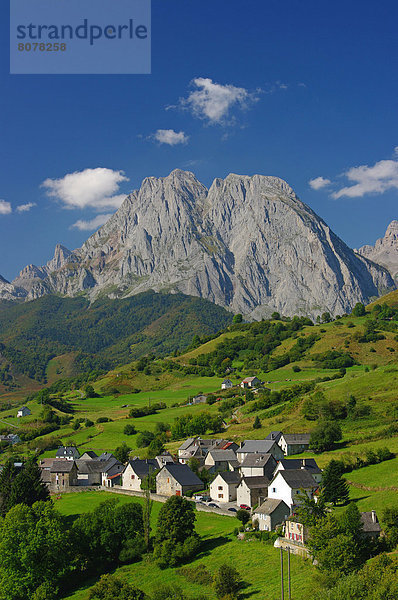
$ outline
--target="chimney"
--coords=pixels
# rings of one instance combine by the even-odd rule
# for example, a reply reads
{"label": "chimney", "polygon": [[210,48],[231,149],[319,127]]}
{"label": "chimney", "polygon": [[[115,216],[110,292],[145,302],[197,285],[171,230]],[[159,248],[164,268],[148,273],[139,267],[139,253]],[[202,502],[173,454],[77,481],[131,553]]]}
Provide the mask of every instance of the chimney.
{"label": "chimney", "polygon": [[376,512],[375,510],[372,510],[371,513],[372,522],[375,523],[377,523],[377,519]]}

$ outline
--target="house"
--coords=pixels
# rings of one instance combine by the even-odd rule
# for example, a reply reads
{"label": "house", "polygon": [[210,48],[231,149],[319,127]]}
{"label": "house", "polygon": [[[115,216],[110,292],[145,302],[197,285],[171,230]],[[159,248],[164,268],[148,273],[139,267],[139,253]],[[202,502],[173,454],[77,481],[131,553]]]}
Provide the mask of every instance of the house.
{"label": "house", "polygon": [[291,508],[295,505],[300,504],[300,500],[299,495],[305,493],[311,498],[318,487],[318,485],[312,476],[305,469],[279,470],[268,487],[268,497],[282,500]]}
{"label": "house", "polygon": [[108,461],[113,458],[115,458],[112,453],[107,452],[103,452],[98,458],[98,460],[103,461]]}
{"label": "house", "polygon": [[142,491],[141,484],[148,476],[161,468],[157,460],[155,459],[148,459],[144,460],[136,459],[129,461],[123,472],[121,485],[123,489],[137,491]]}
{"label": "house", "polygon": [[360,516],[363,527],[363,536],[370,538],[379,538],[381,531],[381,526],[380,526],[376,512],[373,510],[369,512],[361,512]]}
{"label": "house", "polygon": [[24,406],[20,408],[17,413],[17,418],[24,417],[28,416],[32,414],[30,409],[28,407]]}
{"label": "house", "polygon": [[279,525],[283,523],[290,513],[290,509],[283,500],[273,499],[267,498],[260,506],[253,511],[252,520],[257,520],[260,531],[272,531]]}
{"label": "house", "polygon": [[295,544],[304,546],[308,538],[308,529],[302,524],[296,518],[292,516],[287,519],[285,523],[285,539]]}
{"label": "house", "polygon": [[2,442],[5,444],[9,445],[13,445],[17,444],[21,442],[21,438],[16,434],[8,434],[6,435],[0,435],[0,442]]}
{"label": "house", "polygon": [[257,388],[261,385],[261,381],[256,377],[248,377],[244,379],[243,379],[239,386],[242,388]]}
{"label": "house", "polygon": [[235,452],[231,449],[214,449],[216,450],[211,450],[207,453],[204,464],[205,468],[211,472],[219,470],[228,471],[226,470],[234,471],[239,464],[236,458]]}
{"label": "house", "polygon": [[266,438],[266,440],[272,440],[278,443],[282,435],[282,432],[278,431],[271,431]]}
{"label": "house", "polygon": [[315,481],[320,485],[322,478],[322,470],[318,466],[315,459],[309,458],[304,459],[282,459],[278,462],[274,472],[274,476],[279,470],[293,469],[295,470],[300,469],[304,469],[311,474]]}
{"label": "house", "polygon": [[221,389],[229,389],[233,387],[233,384],[231,380],[230,379],[226,379],[222,382],[221,387]]}
{"label": "house", "polygon": [[237,489],[237,502],[238,506],[245,504],[251,508],[265,500],[268,494],[269,478],[262,476],[256,476],[252,477],[246,477],[242,478]]}
{"label": "house", "polygon": [[261,454],[251,453],[246,456],[240,466],[240,472],[243,477],[266,476],[270,480],[272,479],[277,463],[276,459],[269,453]]}
{"label": "house", "polygon": [[227,471],[219,473],[210,485],[210,495],[211,499],[220,503],[227,503],[236,500],[237,496],[237,490],[240,480],[240,476],[238,472],[234,471]]}
{"label": "house", "polygon": [[203,483],[195,473],[185,464],[175,464],[165,465],[159,472],[156,477],[156,487],[158,495],[170,496],[174,495],[181,496],[185,494],[189,491],[198,491],[202,490],[204,486]]}
{"label": "house", "polygon": [[235,454],[239,447],[239,445],[234,442],[223,440],[218,440],[218,445],[217,443],[216,449],[223,450],[233,450]]}
{"label": "house", "polygon": [[41,471],[41,480],[49,486],[50,486],[51,482],[51,468],[53,465],[55,461],[61,460],[65,460],[67,459],[46,458],[45,459],[41,459],[38,464],[39,467]]}
{"label": "house", "polygon": [[94,451],[90,450],[85,452],[84,453],[80,458],[82,460],[94,460],[98,459],[98,456]]}
{"label": "house", "polygon": [[197,458],[202,465],[204,463],[204,459],[209,451],[213,449],[219,448],[224,444],[229,443],[225,440],[211,439],[203,439],[199,437],[189,438],[182,443],[178,450],[178,459],[180,463],[185,464],[189,461],[190,458]]}
{"label": "house", "polygon": [[174,464],[174,462],[175,462],[173,457],[169,452],[165,451],[160,455],[156,456],[155,459],[156,460],[158,464],[158,468],[162,468],[164,465],[169,464]]}
{"label": "house", "polygon": [[80,454],[76,447],[72,446],[68,446],[66,447],[62,447],[58,448],[56,455],[56,458],[65,458],[69,460],[73,461],[80,458]]}
{"label": "house", "polygon": [[116,485],[121,485],[122,475],[125,469],[125,465],[115,459],[115,461],[108,461],[103,467],[101,474],[101,482],[104,487],[112,488]]}
{"label": "house", "polygon": [[207,397],[207,396],[203,394],[199,394],[199,395],[193,397],[191,401],[191,404],[197,404],[206,403]]}
{"label": "house", "polygon": [[297,454],[309,449],[310,437],[310,433],[299,433],[295,434],[282,434],[278,442],[279,445],[283,451],[286,456]]}
{"label": "house", "polygon": [[78,485],[77,480],[77,466],[74,460],[55,460],[50,469],[50,491],[56,493],[58,492],[69,491],[71,487]]}
{"label": "house", "polygon": [[238,459],[241,464],[248,454],[271,454],[277,460],[284,458],[283,450],[272,440],[245,440],[237,451],[236,454]]}

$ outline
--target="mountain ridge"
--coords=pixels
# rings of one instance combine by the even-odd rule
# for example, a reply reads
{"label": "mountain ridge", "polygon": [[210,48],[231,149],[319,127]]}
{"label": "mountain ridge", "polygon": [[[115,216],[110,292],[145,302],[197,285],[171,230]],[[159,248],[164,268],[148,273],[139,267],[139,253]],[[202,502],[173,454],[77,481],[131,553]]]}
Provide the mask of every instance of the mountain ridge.
{"label": "mountain ridge", "polygon": [[372,260],[388,269],[393,277],[398,281],[398,220],[393,220],[388,226],[386,230],[385,235],[377,240],[374,245],[364,245],[356,251],[361,255]]}
{"label": "mountain ridge", "polygon": [[83,292],[92,300],[103,294],[111,298],[131,296],[150,289],[159,292],[178,292],[207,299],[232,311],[255,319],[269,316],[274,310],[287,315],[302,314],[314,317],[325,310],[335,315],[349,312],[357,301],[366,302],[395,286],[388,271],[351,250],[310,207],[300,200],[291,187],[281,178],[261,175],[243,176],[231,173],[224,179],[216,178],[208,190],[192,172],[176,169],[163,178],[146,177],[140,188],[128,195],[117,212],[79,248],[72,252],[57,245],[55,257],[44,267],[26,267],[12,283],[26,291],[25,299],[29,300],[51,293],[72,297]]}

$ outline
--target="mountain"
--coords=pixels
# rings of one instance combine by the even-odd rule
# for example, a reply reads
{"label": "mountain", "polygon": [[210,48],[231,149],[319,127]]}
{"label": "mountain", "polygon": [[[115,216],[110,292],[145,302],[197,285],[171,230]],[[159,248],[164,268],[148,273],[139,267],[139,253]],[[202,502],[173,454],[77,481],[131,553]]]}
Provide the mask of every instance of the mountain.
{"label": "mountain", "polygon": [[388,227],[384,236],[376,241],[375,246],[366,245],[358,249],[357,252],[361,255],[383,266],[388,269],[394,278],[398,280],[398,220],[393,220]]}
{"label": "mountain", "polygon": [[19,288],[9,282],[0,275],[0,301],[15,301],[23,299],[28,295],[25,289]]}
{"label": "mountain", "polygon": [[364,302],[395,286],[392,279],[386,270],[352,251],[330,229],[324,221],[299,199],[289,185],[278,177],[228,175],[225,180],[216,178],[209,190],[197,180],[193,173],[175,170],[166,178],[145,178],[140,189],[127,196],[121,207],[100,230],[95,233],[78,249],[70,253],[64,249],[44,267],[27,266],[13,283],[24,288],[30,300],[48,293],[75,296],[83,292],[92,300],[103,294],[112,298],[130,296],[148,290],[182,293],[207,299],[236,313],[242,313],[250,318],[260,318],[277,311],[286,315],[301,314],[315,316],[326,310],[334,315],[348,312],[359,301]]}
{"label": "mountain", "polygon": [[60,372],[64,371],[67,364],[70,375],[85,372],[95,368],[110,368],[151,352],[158,354],[170,353],[187,347],[195,335],[201,336],[211,335],[230,324],[233,316],[224,309],[200,298],[188,297],[181,294],[160,294],[150,291],[124,299],[101,298],[92,303],[83,297],[69,298],[48,295],[27,303],[18,303],[0,310],[0,356],[8,362],[16,373],[21,373],[39,381],[46,381],[49,362],[54,359]]}

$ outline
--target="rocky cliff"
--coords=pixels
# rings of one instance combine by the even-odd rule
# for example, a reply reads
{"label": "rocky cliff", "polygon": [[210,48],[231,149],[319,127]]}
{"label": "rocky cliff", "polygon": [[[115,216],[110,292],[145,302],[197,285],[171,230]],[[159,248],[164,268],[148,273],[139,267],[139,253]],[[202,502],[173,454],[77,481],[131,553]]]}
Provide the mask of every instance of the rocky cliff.
{"label": "rocky cliff", "polygon": [[92,299],[101,293],[113,297],[130,296],[149,289],[157,291],[179,292],[208,299],[233,311],[254,318],[270,315],[275,310],[286,315],[303,314],[315,316],[326,310],[335,315],[349,311],[358,300],[364,302],[395,286],[388,271],[350,250],[312,210],[299,199],[287,183],[277,177],[228,175],[225,180],[216,179],[208,191],[191,172],[175,170],[166,178],[146,178],[139,189],[128,196],[118,211],[78,249],[72,252],[57,246],[56,255],[45,267],[28,266],[13,283],[25,289],[29,300],[53,292],[71,296],[84,292]]}
{"label": "rocky cliff", "polygon": [[375,246],[366,245],[358,249],[357,252],[363,256],[387,268],[395,279],[398,280],[398,220],[393,220],[388,227],[384,236],[376,241]]}
{"label": "rocky cliff", "polygon": [[19,288],[15,286],[9,282],[0,275],[0,300],[9,301],[13,301],[25,299],[27,295],[27,291],[25,289]]}

